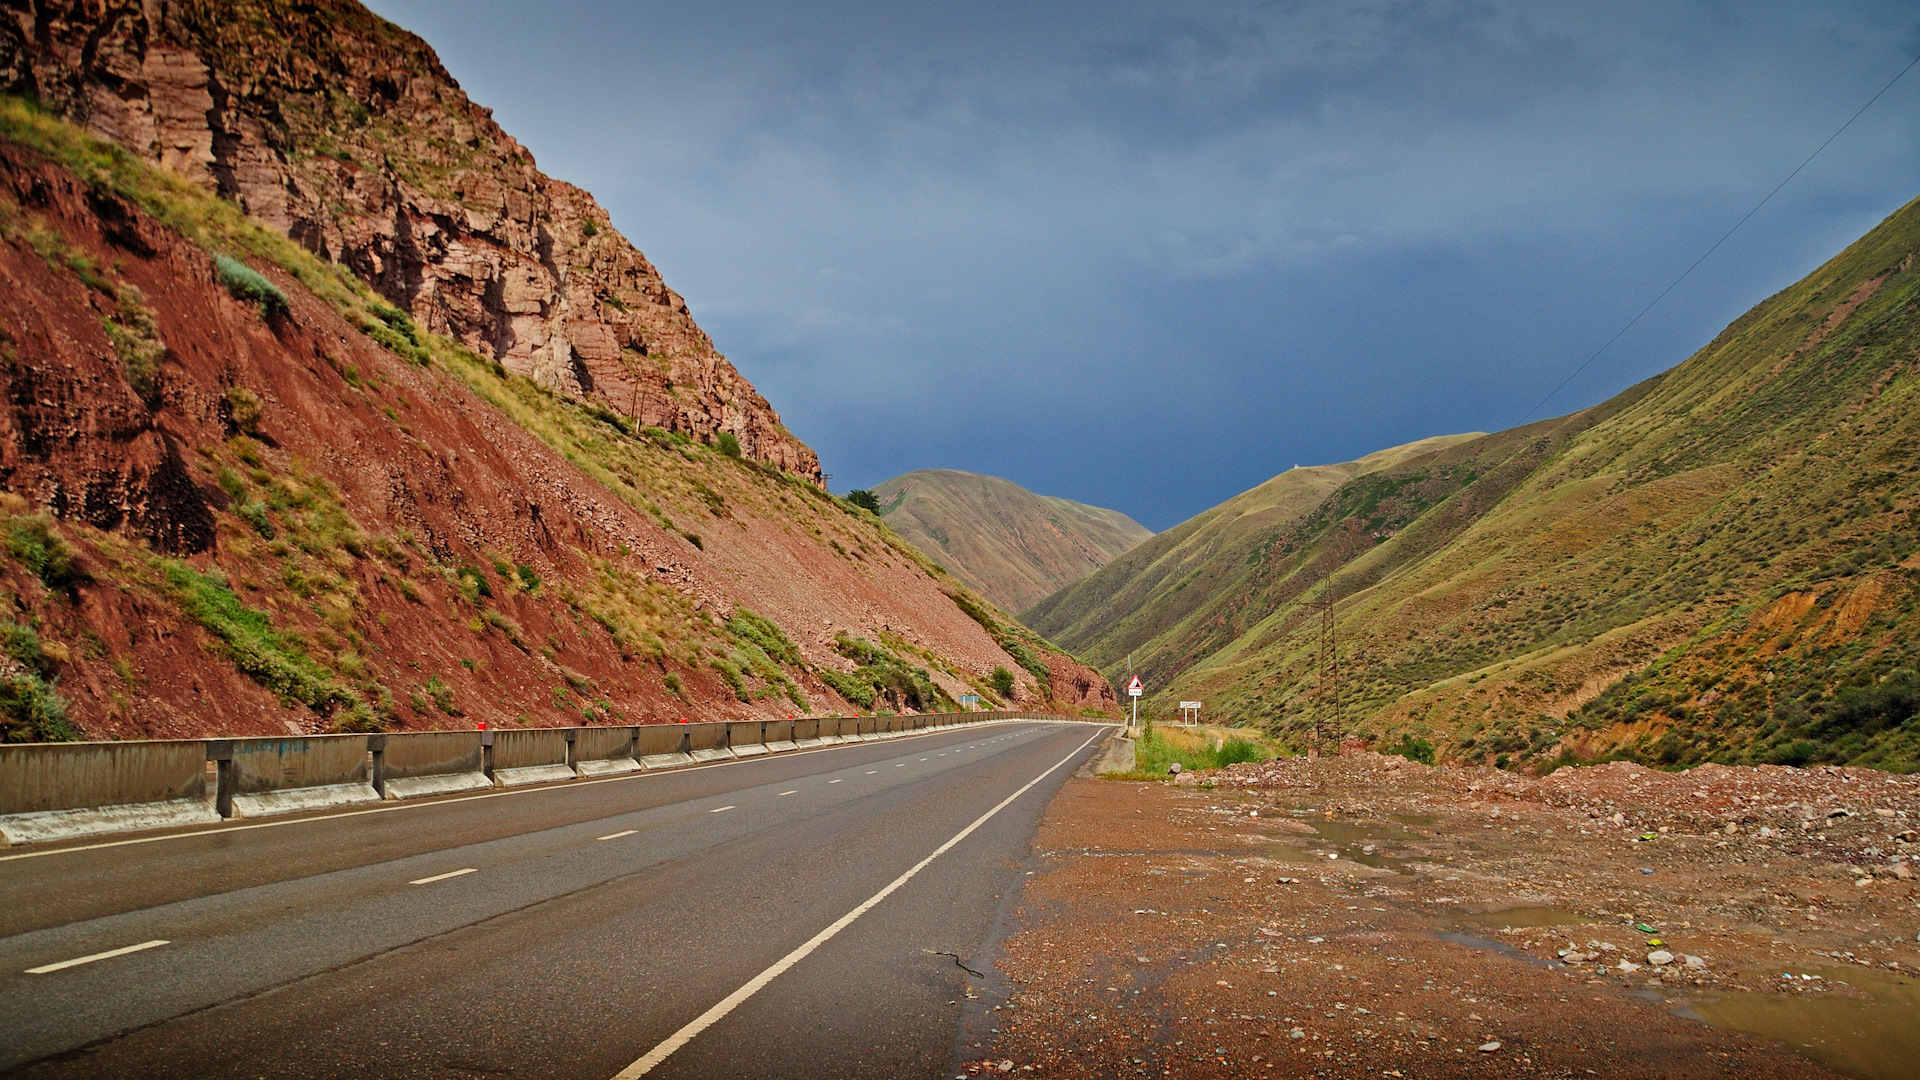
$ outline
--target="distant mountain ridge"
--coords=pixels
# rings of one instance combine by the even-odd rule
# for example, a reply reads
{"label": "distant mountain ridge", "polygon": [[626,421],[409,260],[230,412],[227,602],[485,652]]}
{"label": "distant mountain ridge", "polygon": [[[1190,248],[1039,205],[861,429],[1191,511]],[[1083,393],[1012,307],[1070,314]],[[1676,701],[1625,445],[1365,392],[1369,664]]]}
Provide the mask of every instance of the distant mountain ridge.
{"label": "distant mountain ridge", "polygon": [[1081,579],[1153,534],[1120,512],[1035,493],[1005,479],[953,470],[919,470],[893,478],[873,488],[886,523],[968,585],[1010,613],[1021,611],[1058,589]]}
{"label": "distant mountain ridge", "polygon": [[[1163,534],[1025,612],[1027,623],[1115,676],[1130,653],[1161,713],[1173,699],[1204,700],[1212,717],[1261,725],[1304,747],[1318,720],[1366,738],[1428,740],[1441,756],[1517,767],[1621,755],[1658,765],[1841,762],[1904,770],[1920,768],[1920,272],[1920,202],[1910,203],[1801,281],[1757,305],[1681,365],[1573,415],[1405,454],[1379,467],[1295,470]],[[1323,603],[1332,603],[1341,663],[1324,688],[1318,656]]]}

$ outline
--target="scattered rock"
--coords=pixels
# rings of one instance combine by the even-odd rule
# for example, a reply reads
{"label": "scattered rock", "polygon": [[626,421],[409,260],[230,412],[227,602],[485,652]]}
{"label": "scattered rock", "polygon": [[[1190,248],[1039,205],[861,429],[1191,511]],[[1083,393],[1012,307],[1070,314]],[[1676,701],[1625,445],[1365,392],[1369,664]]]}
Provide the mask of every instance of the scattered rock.
{"label": "scattered rock", "polygon": [[1479,1045],[1478,1050],[1483,1053],[1492,1053],[1500,1050],[1503,1044],[1499,1041],[1490,1041]]}
{"label": "scattered rock", "polygon": [[1673,962],[1675,955],[1661,948],[1647,953],[1646,962],[1650,965],[1656,967],[1662,967]]}

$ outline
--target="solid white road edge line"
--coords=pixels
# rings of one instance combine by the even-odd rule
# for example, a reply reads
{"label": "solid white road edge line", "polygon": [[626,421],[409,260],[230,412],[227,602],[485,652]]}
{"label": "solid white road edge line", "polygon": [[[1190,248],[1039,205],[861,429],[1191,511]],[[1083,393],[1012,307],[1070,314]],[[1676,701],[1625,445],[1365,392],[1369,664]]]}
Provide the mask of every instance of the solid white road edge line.
{"label": "solid white road edge line", "polygon": [[606,841],[616,839],[635,834],[638,830],[628,829],[595,838],[599,841]]}
{"label": "solid white road edge line", "polygon": [[93,962],[120,956],[170,944],[168,940],[157,939],[129,946],[28,969],[24,973],[33,975],[45,974]]}
{"label": "solid white road edge line", "polygon": [[428,884],[477,872],[477,868],[464,868],[461,869],[410,881],[409,884],[418,885]]}
{"label": "solid white road edge line", "polygon": [[[535,785],[468,796],[396,802],[392,805],[235,825],[189,829],[157,835],[0,855],[0,863],[18,860],[153,843],[217,834],[291,826],[350,817],[426,809],[485,799],[542,794],[574,790],[594,785],[681,774],[741,764],[742,760],[735,760],[546,785]],[[828,746],[776,755],[755,756],[743,762],[790,760],[794,757],[831,752],[842,747]],[[953,728],[935,728],[915,732],[906,737],[924,737],[951,732]],[[1009,720],[985,722],[1051,724],[1074,723],[1079,721]]]}
{"label": "solid white road edge line", "polygon": [[1030,789],[1071,760],[1105,733],[1104,729],[997,804],[875,894],[766,969],[617,1074],[612,1080],[635,1080],[649,1072],[707,1028],[726,1016],[781,974],[799,962],[905,884],[936,859],[954,847]]}

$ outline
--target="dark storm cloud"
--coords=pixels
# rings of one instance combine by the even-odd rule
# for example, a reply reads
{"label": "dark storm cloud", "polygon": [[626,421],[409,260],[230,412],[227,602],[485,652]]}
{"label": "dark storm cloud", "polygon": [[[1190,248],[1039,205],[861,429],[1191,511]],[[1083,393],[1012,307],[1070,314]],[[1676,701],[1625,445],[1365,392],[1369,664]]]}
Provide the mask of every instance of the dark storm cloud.
{"label": "dark storm cloud", "polygon": [[[465,0],[375,0],[375,9],[432,41],[466,89],[534,150],[545,170],[591,189],[690,302],[703,326],[823,458],[840,491],[917,467],[946,466],[1005,475],[1039,491],[1117,507],[1160,529],[1295,464],[1342,459],[1429,434],[1511,426],[1920,50],[1920,17],[1909,4],[1324,3],[1016,5],[517,3]],[[1548,404],[1546,415],[1586,405],[1681,359],[1747,306],[1809,270],[1920,189],[1920,75],[1910,75],[1658,310]]]}

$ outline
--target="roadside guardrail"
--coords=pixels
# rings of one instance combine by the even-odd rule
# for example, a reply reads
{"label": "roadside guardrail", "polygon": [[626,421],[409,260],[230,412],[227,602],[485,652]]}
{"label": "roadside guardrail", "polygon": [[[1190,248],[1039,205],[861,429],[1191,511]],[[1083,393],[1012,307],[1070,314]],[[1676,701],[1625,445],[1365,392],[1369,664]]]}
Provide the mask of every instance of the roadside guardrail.
{"label": "roadside guardrail", "polygon": [[0,847],[100,834],[204,824],[392,800],[620,775],[904,736],[966,725],[1009,721],[1110,722],[1035,712],[993,712],[649,724],[622,726],[401,732],[372,734],[0,745]]}

